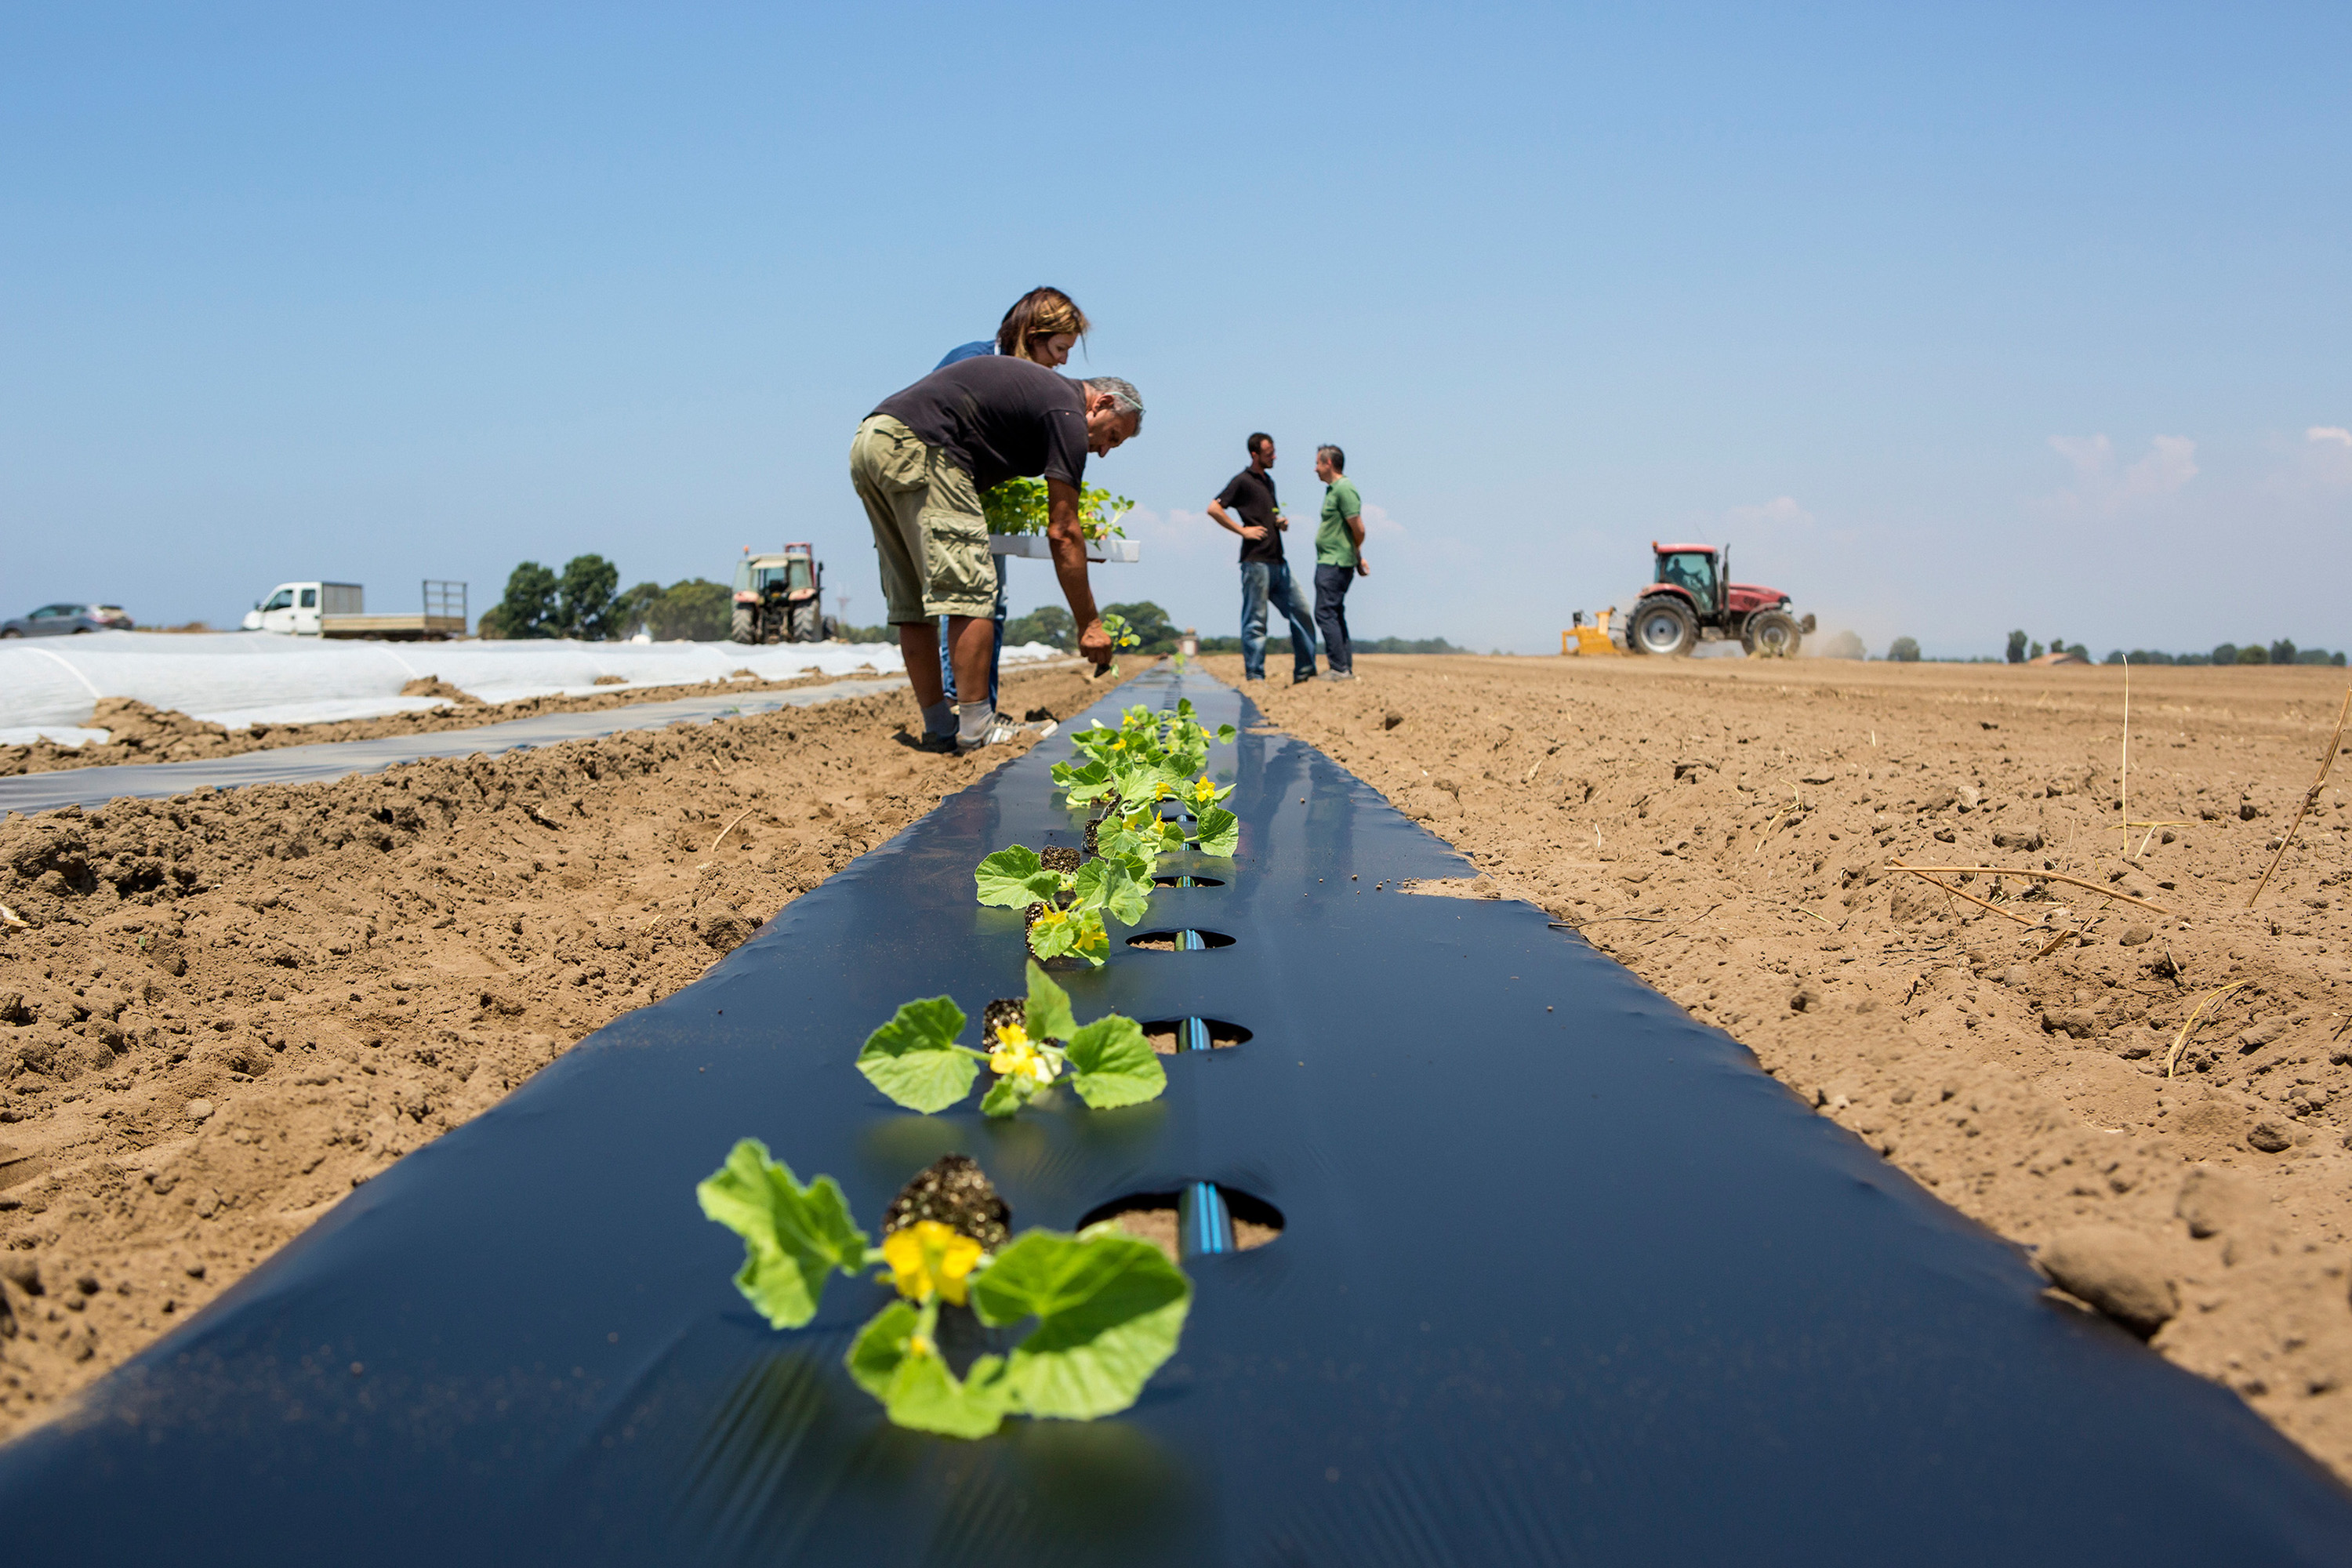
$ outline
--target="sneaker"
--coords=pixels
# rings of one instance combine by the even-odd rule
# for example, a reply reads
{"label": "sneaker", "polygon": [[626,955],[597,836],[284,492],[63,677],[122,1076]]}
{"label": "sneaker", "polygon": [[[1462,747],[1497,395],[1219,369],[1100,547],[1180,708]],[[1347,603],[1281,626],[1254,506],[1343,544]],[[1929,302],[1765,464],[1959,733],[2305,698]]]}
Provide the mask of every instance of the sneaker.
{"label": "sneaker", "polygon": [[1350,681],[1357,679],[1352,671],[1327,671],[1320,679],[1331,682]]}
{"label": "sneaker", "polygon": [[937,754],[954,754],[958,748],[957,736],[952,733],[935,735],[927,733],[915,742],[916,749],[921,752]]}
{"label": "sneaker", "polygon": [[1295,673],[1292,682],[1293,686],[1313,682],[1318,678],[1314,670],[1310,669],[1301,673]]}

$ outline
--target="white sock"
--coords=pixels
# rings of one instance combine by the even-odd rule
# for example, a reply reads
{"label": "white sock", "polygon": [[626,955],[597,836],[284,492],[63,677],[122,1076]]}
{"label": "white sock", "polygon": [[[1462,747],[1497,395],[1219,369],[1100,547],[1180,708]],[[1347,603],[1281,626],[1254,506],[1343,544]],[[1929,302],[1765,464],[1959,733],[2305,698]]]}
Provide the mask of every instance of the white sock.
{"label": "white sock", "polygon": [[984,701],[960,704],[958,710],[960,722],[958,738],[961,745],[975,746],[984,742],[993,712],[992,705]]}
{"label": "white sock", "polygon": [[957,729],[956,706],[950,698],[943,698],[940,701],[923,707],[921,710],[926,736],[934,737],[950,734]]}

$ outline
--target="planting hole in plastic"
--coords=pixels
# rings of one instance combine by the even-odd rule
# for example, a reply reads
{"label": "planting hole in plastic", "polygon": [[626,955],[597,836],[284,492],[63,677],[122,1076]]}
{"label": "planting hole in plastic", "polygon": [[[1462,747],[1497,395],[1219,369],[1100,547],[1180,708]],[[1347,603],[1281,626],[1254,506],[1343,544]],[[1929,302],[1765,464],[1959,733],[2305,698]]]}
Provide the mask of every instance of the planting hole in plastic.
{"label": "planting hole in plastic", "polygon": [[1156,876],[1153,879],[1156,886],[1173,888],[1208,888],[1222,887],[1225,885],[1223,879],[1187,874]]}
{"label": "planting hole in plastic", "polygon": [[1153,1243],[1177,1260],[1255,1249],[1277,1239],[1286,1226],[1283,1215],[1273,1205],[1244,1192],[1198,1180],[1174,1192],[1131,1194],[1097,1207],[1082,1218],[1081,1226],[1115,1219],[1127,1234]]}
{"label": "planting hole in plastic", "polygon": [[1222,1019],[1193,1017],[1144,1021],[1140,1026],[1152,1049],[1161,1055],[1173,1055],[1228,1048],[1244,1043],[1253,1037],[1253,1031]]}
{"label": "planting hole in plastic", "polygon": [[1141,932],[1126,939],[1128,945],[1150,951],[1187,952],[1232,946],[1236,939],[1225,933],[1204,930],[1157,931]]}

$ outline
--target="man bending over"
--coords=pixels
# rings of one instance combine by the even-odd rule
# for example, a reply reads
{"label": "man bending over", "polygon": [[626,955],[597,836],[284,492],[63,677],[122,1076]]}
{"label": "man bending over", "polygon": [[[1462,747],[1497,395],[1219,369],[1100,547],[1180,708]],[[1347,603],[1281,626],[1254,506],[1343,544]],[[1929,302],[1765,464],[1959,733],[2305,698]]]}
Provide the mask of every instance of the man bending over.
{"label": "man bending over", "polygon": [[[987,742],[993,712],[987,688],[996,581],[980,495],[1010,479],[1043,477],[1047,487],[1050,543],[1056,574],[1078,631],[1077,650],[1099,668],[1114,652],[1092,598],[1079,516],[1081,481],[1087,455],[1104,456],[1138,434],[1144,408],[1133,385],[1111,376],[1074,382],[1026,359],[988,355],[953,362],[882,402],[858,428],[850,454],[851,478],[872,524],[889,623],[896,626],[911,688],[923,710],[927,751],[974,750]],[[955,692],[944,689],[936,618],[946,616]]]}

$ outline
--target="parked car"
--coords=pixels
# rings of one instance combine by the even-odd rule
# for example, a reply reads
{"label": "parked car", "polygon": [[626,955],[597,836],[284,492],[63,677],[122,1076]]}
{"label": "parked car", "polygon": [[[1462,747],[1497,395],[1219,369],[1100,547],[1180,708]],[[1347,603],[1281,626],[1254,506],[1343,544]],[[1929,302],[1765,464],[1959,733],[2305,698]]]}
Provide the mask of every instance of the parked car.
{"label": "parked car", "polygon": [[53,604],[37,608],[27,615],[0,623],[0,637],[11,637],[79,634],[107,630],[134,630],[133,619],[119,606],[79,604]]}

